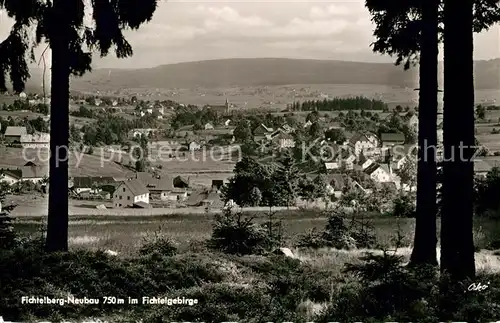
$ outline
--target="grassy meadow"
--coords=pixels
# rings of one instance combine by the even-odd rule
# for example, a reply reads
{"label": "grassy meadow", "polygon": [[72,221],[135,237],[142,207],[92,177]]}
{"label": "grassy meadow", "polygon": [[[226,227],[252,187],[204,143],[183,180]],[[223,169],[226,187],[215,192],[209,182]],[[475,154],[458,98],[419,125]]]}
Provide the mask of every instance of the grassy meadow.
{"label": "grassy meadow", "polygon": [[[143,217],[145,216],[104,216],[100,217],[86,216],[72,216],[69,225],[69,240],[71,248],[96,250],[109,249],[124,254],[133,254],[145,243],[158,236],[172,238],[181,250],[187,250],[211,237],[214,214],[175,214],[174,215]],[[314,228],[321,230],[325,227],[327,219],[324,214],[317,210],[277,211],[272,219],[282,222],[282,237],[283,245],[292,248],[298,242],[299,236]],[[374,228],[377,241],[381,246],[392,246],[394,239],[398,233],[402,236],[402,245],[407,247],[411,246],[414,232],[414,219],[377,216],[369,219]],[[475,241],[477,249],[485,249],[500,236],[500,224],[494,221],[476,220],[475,227]],[[42,235],[46,219],[39,217],[18,217],[15,224],[16,230],[25,235]],[[247,213],[246,217],[261,223],[269,220],[266,212],[261,213]]]}

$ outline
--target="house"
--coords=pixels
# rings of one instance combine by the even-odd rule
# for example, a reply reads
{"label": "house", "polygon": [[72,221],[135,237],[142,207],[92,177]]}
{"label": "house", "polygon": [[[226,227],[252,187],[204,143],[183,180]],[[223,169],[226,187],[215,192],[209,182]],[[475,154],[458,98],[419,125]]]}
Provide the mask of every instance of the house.
{"label": "house", "polygon": [[267,125],[261,124],[255,128],[253,132],[254,136],[259,136],[259,135],[263,136],[267,134],[270,134],[274,132],[274,129],[266,126]]}
{"label": "house", "polygon": [[207,130],[213,130],[214,128],[214,127],[211,123],[207,123],[204,125],[204,129]]}
{"label": "house", "polygon": [[351,148],[352,147],[356,156],[360,155],[362,152],[366,155],[371,155],[373,151],[377,146],[376,137],[368,134],[367,133],[357,132],[349,139],[348,144]]}
{"label": "house", "polygon": [[50,134],[46,133],[36,133],[38,134],[30,135],[28,134],[21,136],[21,144],[23,148],[49,148],[50,146]]}
{"label": "house", "polygon": [[224,126],[227,127],[229,127],[231,123],[231,121],[232,120],[228,119],[224,122]]}
{"label": "house", "polygon": [[283,131],[283,130],[279,129],[279,131],[273,134],[270,139],[273,143],[281,148],[291,148],[295,147],[295,141],[292,135]]}
{"label": "house", "polygon": [[41,182],[49,176],[49,171],[48,167],[44,166],[23,166],[18,169],[9,169],[1,171],[2,175],[0,177],[0,181],[6,182],[11,185],[21,181],[30,181],[36,184]]}
{"label": "house", "polygon": [[136,178],[144,184],[148,190],[150,194],[150,199],[165,201],[181,201],[187,198],[187,190],[180,188],[176,188],[174,187],[172,178],[168,176],[164,176],[156,177],[146,172],[136,172]]}
{"label": "house", "polygon": [[201,149],[201,145],[198,143],[194,141],[193,141],[189,143],[188,146],[189,151],[194,151],[199,150]]}
{"label": "house", "polygon": [[326,190],[328,195],[333,195],[338,198],[339,198],[346,189],[358,188],[365,191],[358,182],[354,180],[349,176],[345,174],[337,173],[327,174],[326,179],[327,183]]}
{"label": "house", "polygon": [[188,188],[189,186],[189,179],[187,179],[181,176],[178,176],[173,179],[173,184],[174,188]]}
{"label": "house", "polygon": [[106,185],[115,186],[118,184],[117,180],[113,177],[101,176],[97,177],[83,176],[76,176],[70,179],[69,187],[76,193],[80,194],[83,192],[93,192],[98,193],[101,189],[101,187]]}
{"label": "house", "polygon": [[157,132],[157,129],[149,128],[139,128],[137,129],[133,129],[128,132],[128,138],[131,139],[136,139],[142,137],[140,136],[151,137]]}
{"label": "house", "polygon": [[388,182],[392,182],[393,181],[392,174],[392,167],[385,164],[381,164],[375,163],[365,169],[364,172],[365,174],[369,175],[372,180],[378,183]]}
{"label": "house", "polygon": [[397,145],[403,145],[405,141],[405,137],[404,134],[400,133],[382,133],[381,136],[382,146],[385,147],[391,147]]}
{"label": "house", "polygon": [[254,139],[255,142],[259,142],[266,139],[269,140],[271,135],[274,131],[274,129],[266,126],[267,125],[261,124],[260,125],[256,127],[253,131]]}
{"label": "house", "polygon": [[303,128],[307,128],[311,126],[313,124],[309,119],[305,124],[304,122]]}
{"label": "house", "polygon": [[4,137],[5,139],[5,144],[21,143],[21,137],[27,135],[27,131],[26,127],[18,127],[8,126],[5,131]]}
{"label": "house", "polygon": [[[409,158],[412,158],[416,160],[417,156],[417,150],[418,146],[414,145],[403,145],[394,147],[388,151],[389,153],[389,162],[392,162],[393,169],[401,169]],[[429,153],[433,153],[431,149],[429,149]]]}
{"label": "house", "polygon": [[279,129],[283,131],[285,133],[289,134],[293,133],[295,129],[294,129],[290,126],[287,124],[283,124],[285,125],[282,125]]}
{"label": "house", "polygon": [[340,163],[338,162],[325,162],[324,165],[326,171],[328,171],[335,170],[340,168]]}
{"label": "house", "polygon": [[202,206],[216,208],[223,208],[224,204],[219,194],[216,190],[212,189],[208,189],[200,191],[193,192],[188,198],[185,203],[188,206]]}
{"label": "house", "polygon": [[145,204],[149,204],[149,199],[150,195],[149,191],[145,185],[141,181],[137,179],[133,179],[121,182],[117,187],[113,195],[113,206],[117,208],[126,207],[132,207],[135,205],[141,206]]}
{"label": "house", "polygon": [[356,162],[356,163],[354,166],[354,168],[362,171],[369,167],[371,165],[375,163],[376,162],[372,159],[368,158],[362,154],[361,154]]}
{"label": "house", "polygon": [[25,92],[21,92],[19,95],[19,97],[24,99],[27,98],[27,94]]}

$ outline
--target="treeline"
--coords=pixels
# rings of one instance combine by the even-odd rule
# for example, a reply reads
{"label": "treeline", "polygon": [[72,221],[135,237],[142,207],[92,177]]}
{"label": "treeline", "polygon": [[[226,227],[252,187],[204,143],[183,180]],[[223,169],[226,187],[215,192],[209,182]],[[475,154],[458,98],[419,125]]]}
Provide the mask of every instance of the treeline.
{"label": "treeline", "polygon": [[[98,146],[102,144],[108,145],[115,144],[122,144],[128,142],[128,131],[139,128],[157,128],[157,120],[151,117],[145,117],[133,120],[128,120],[122,117],[109,114],[103,116],[99,116],[96,122],[90,125],[85,125],[81,128],[81,132],[83,132],[83,144],[91,146]],[[74,134],[72,138],[79,138]]]}
{"label": "treeline", "polygon": [[40,113],[46,115],[50,114],[49,113],[49,106],[45,104],[41,103],[31,105],[28,101],[22,100],[16,100],[11,104],[7,105],[6,103],[3,103],[1,107],[0,106],[1,110],[6,111],[30,111],[34,113]]}
{"label": "treeline", "polygon": [[260,163],[252,157],[244,157],[241,161],[236,164],[234,171],[235,175],[229,179],[229,183],[224,186],[222,190],[223,199],[226,203],[231,200],[241,207],[254,206],[266,206],[270,207],[281,206],[295,206],[299,197],[309,200],[313,200],[317,198],[324,197],[326,193],[326,180],[323,176],[319,176],[314,180],[305,178],[296,165],[291,155],[286,155],[274,165],[265,165]]}
{"label": "treeline", "polygon": [[33,119],[28,119],[26,118],[17,120],[9,116],[7,119],[0,117],[0,127],[1,125],[0,134],[4,135],[7,127],[12,126],[17,126],[26,127],[28,134],[32,134],[36,132],[42,132],[49,133],[49,122],[44,120],[40,117]]}
{"label": "treeline", "polygon": [[292,111],[311,111],[315,110],[320,111],[328,111],[351,110],[379,110],[388,111],[388,107],[387,104],[380,100],[370,99],[360,96],[349,98],[339,98],[319,100],[313,101],[295,102],[289,105],[288,109]]}
{"label": "treeline", "polygon": [[175,130],[183,126],[194,125],[196,131],[203,128],[204,124],[208,123],[212,123],[214,126],[221,123],[223,116],[218,114],[217,112],[209,108],[203,108],[201,109],[197,106],[193,105],[189,105],[185,107],[177,107],[176,112],[171,121],[171,127]]}

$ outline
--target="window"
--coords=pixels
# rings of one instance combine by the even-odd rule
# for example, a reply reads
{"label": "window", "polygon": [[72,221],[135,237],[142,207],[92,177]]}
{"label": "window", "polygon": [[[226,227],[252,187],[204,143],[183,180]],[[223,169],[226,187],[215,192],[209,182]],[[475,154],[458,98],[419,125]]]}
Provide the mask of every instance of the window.
{"label": "window", "polygon": [[127,200],[130,200],[130,196],[127,196]]}
{"label": "window", "polygon": [[123,206],[121,205],[123,204],[119,204],[119,207]]}
{"label": "window", "polygon": [[119,196],[119,199],[122,199],[122,196]]}
{"label": "window", "polygon": [[124,193],[126,190],[124,186],[123,191]]}

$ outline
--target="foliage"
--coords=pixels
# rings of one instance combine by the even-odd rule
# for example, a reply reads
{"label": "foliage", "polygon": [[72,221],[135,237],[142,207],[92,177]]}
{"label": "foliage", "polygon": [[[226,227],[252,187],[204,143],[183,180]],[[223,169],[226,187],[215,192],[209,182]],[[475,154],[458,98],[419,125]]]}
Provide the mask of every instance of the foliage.
{"label": "foliage", "polygon": [[374,227],[368,222],[363,220],[359,213],[353,213],[350,215],[346,210],[340,209],[324,210],[322,216],[327,217],[327,223],[324,229],[320,231],[315,228],[307,232],[299,237],[297,245],[299,247],[315,248],[326,247],[331,247],[339,249],[369,248],[375,245]]}
{"label": "foliage", "polygon": [[6,183],[0,181],[0,249],[8,249],[12,248],[16,240],[16,236],[12,222],[13,219],[9,216],[9,212],[13,210],[14,206],[10,205],[4,205],[5,196],[10,188]]}
{"label": "foliage", "polygon": [[498,197],[500,193],[500,168],[494,166],[488,173],[485,178],[477,178],[475,186],[475,211],[476,215],[483,216],[487,216],[498,217],[500,214],[500,201]]}
{"label": "foliage", "polygon": [[402,188],[406,187],[410,187],[410,191],[416,184],[417,166],[416,160],[417,159],[412,156],[406,156],[402,166],[398,169],[397,168],[396,173],[400,179]]}
{"label": "foliage", "polygon": [[[299,171],[290,154],[285,154],[275,165],[265,165],[258,162],[255,158],[248,156],[244,156],[236,165],[234,171],[234,176],[230,178],[228,183],[223,186],[222,191],[223,200],[227,202],[232,199],[239,207],[256,206],[257,199],[260,206],[291,206],[295,204],[299,187]],[[259,191],[257,195],[255,189]],[[260,199],[255,198],[260,195]]]}
{"label": "foliage", "polygon": [[221,214],[216,214],[213,226],[213,231],[212,236],[209,242],[210,247],[223,252],[242,255],[249,254],[261,254],[272,250],[277,244],[276,238],[269,228],[253,222],[253,218],[243,218],[243,214],[240,212],[233,213],[232,209],[227,209]]}
{"label": "foliage", "polygon": [[[396,57],[396,65],[403,64],[404,68],[408,69],[417,63],[421,44],[421,32],[422,28],[421,17],[421,3],[413,1],[403,1],[395,5],[379,0],[366,0],[365,4],[369,11],[375,26],[373,35],[376,39],[372,44],[372,48],[374,52]],[[500,19],[500,10],[495,0],[474,0],[474,32],[478,33],[486,30]],[[438,17],[439,27],[438,26],[439,40],[443,41],[443,14],[442,10],[443,6],[439,6],[440,10]]]}
{"label": "foliage", "polygon": [[414,197],[409,194],[401,193],[394,199],[393,204],[393,209],[392,214],[396,217],[414,217],[415,215],[416,210],[414,201]]}
{"label": "foliage", "polygon": [[128,138],[128,131],[138,128],[155,128],[159,121],[151,117],[143,117],[139,119],[132,120],[128,120],[122,117],[110,114],[101,114],[97,116],[97,121],[92,124],[83,126],[80,131],[83,132],[83,141],[85,145],[98,146],[101,144],[109,145],[114,144],[121,144],[127,142]]}
{"label": "foliage", "polygon": [[358,96],[359,97],[345,98],[340,98],[328,99],[313,101],[307,101],[300,103],[294,103],[301,106],[296,110],[305,111],[327,111],[350,110],[382,110],[386,109],[386,104],[380,100],[370,99],[364,97]]}
{"label": "foliage", "polygon": [[333,128],[335,129],[330,129],[325,131],[325,138],[330,141],[333,141],[338,143],[342,143],[346,141],[346,137],[344,133],[341,129],[337,129]]}

